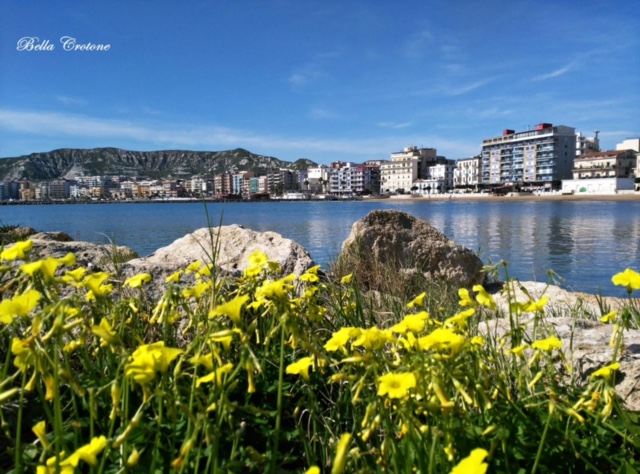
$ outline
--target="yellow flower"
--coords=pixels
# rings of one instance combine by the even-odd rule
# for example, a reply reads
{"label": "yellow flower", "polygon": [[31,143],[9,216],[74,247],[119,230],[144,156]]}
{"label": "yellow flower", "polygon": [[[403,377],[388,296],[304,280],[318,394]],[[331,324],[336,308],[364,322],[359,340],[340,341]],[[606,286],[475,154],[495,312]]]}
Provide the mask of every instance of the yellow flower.
{"label": "yellow flower", "polygon": [[286,367],[286,374],[301,375],[305,381],[309,381],[309,368],[313,366],[314,360],[314,356],[304,357]]}
{"label": "yellow flower", "polygon": [[294,273],[275,281],[265,281],[255,292],[256,300],[269,299],[275,299],[283,297],[294,287],[289,283],[296,279]]}
{"label": "yellow flower", "polygon": [[49,442],[46,436],[46,425],[44,420],[43,420],[32,427],[32,430],[39,440],[43,448],[46,449],[49,447]]}
{"label": "yellow flower", "polygon": [[93,274],[87,275],[82,282],[82,285],[89,290],[87,294],[87,299],[94,299],[98,296],[103,296],[108,294],[112,291],[113,287],[111,284],[103,285],[103,282],[111,276],[107,273],[103,272],[98,272]]}
{"label": "yellow flower", "polygon": [[558,349],[562,347],[562,341],[556,337],[554,336],[545,339],[536,341],[532,343],[531,348],[543,351],[550,352],[554,349]]}
{"label": "yellow flower", "polygon": [[397,333],[404,334],[408,331],[414,333],[418,333],[423,331],[426,325],[426,322],[429,318],[429,314],[425,311],[416,314],[410,315],[405,316],[401,322],[395,325],[390,328],[391,331]]}
{"label": "yellow flower", "polygon": [[141,288],[143,285],[143,283],[147,283],[151,281],[152,277],[149,273],[142,273],[132,277],[124,281],[124,286],[128,286],[131,288]]}
{"label": "yellow flower", "polygon": [[116,333],[109,322],[106,318],[102,318],[98,326],[92,326],[91,332],[99,337],[107,344],[113,345],[118,343],[119,339]]}
{"label": "yellow flower", "polygon": [[330,474],[340,474],[344,472],[346,465],[348,454],[348,449],[351,439],[351,435],[348,433],[344,433],[341,437],[339,441],[337,446],[336,453],[333,460],[333,466]]}
{"label": "yellow flower", "polygon": [[469,456],[461,460],[453,469],[450,474],[485,474],[489,465],[483,461],[488,455],[488,451],[481,448],[476,448],[471,452]]}
{"label": "yellow flower", "polygon": [[192,297],[197,300],[201,298],[204,293],[214,286],[212,281],[208,281],[204,282],[202,281],[190,288],[185,288],[182,293],[184,298],[188,299]]}
{"label": "yellow flower", "polygon": [[185,270],[185,273],[188,274],[194,272],[198,272],[200,268],[203,264],[201,261],[195,261],[190,264],[189,264]]}
{"label": "yellow flower", "polygon": [[242,307],[249,299],[249,295],[241,295],[243,296],[238,296],[231,300],[223,304],[218,306],[214,309],[209,312],[209,318],[213,318],[217,316],[228,316],[233,322],[238,327],[241,323],[241,319]]}
{"label": "yellow flower", "polygon": [[351,273],[342,277],[340,283],[344,285],[351,283],[353,277],[353,273]]}
{"label": "yellow flower", "polygon": [[352,342],[352,346],[360,346],[368,350],[376,350],[380,349],[388,342],[395,342],[396,340],[390,330],[381,330],[375,326],[369,328],[360,330],[360,333],[356,339]]}
{"label": "yellow flower", "polygon": [[[310,283],[314,283],[319,281],[319,278],[317,274],[317,268],[320,266],[315,266],[310,269],[299,277],[300,281]],[[311,272],[312,269],[316,269],[316,272]]]}
{"label": "yellow flower", "polygon": [[179,283],[181,275],[185,272],[183,270],[179,270],[170,275],[165,279],[165,283],[169,283],[171,282],[175,283]]}
{"label": "yellow flower", "polygon": [[628,268],[622,272],[617,274],[612,277],[612,281],[614,285],[619,286],[625,286],[630,294],[634,290],[640,289],[640,274]]}
{"label": "yellow flower", "polygon": [[614,310],[604,315],[600,318],[600,321],[604,323],[615,322],[617,315],[617,311]]}
{"label": "yellow flower", "polygon": [[424,300],[426,296],[426,292],[424,292],[419,295],[415,297],[412,301],[407,304],[407,307],[410,309],[415,307],[416,306],[421,306],[424,304]]}
{"label": "yellow flower", "polygon": [[233,370],[233,365],[230,363],[228,363],[216,369],[216,370],[205,376],[201,377],[196,380],[196,387],[198,387],[203,383],[210,383],[214,381],[218,385],[222,385],[222,376],[229,373]]}
{"label": "yellow flower", "polygon": [[620,366],[621,365],[617,362],[610,364],[599,369],[592,373],[589,380],[593,380],[598,377],[601,377],[609,381],[611,380],[612,372],[619,370]]}
{"label": "yellow flower", "polygon": [[515,355],[522,356],[524,351],[524,350],[529,346],[525,344],[511,349],[509,351]]}
{"label": "yellow flower", "polygon": [[156,372],[166,372],[170,363],[184,351],[176,348],[168,348],[164,347],[164,342],[160,341],[152,344],[142,345],[134,352],[130,359],[132,361],[125,366],[125,376],[133,378],[138,383],[142,385],[149,383],[155,378]]}
{"label": "yellow flower", "polygon": [[390,398],[403,398],[408,395],[409,390],[416,387],[416,378],[414,374],[410,372],[397,372],[399,373],[390,372],[382,376],[378,377],[378,396],[386,395]]}
{"label": "yellow flower", "polygon": [[7,299],[0,302],[0,322],[6,324],[10,324],[15,317],[21,316],[23,317],[28,315],[38,304],[42,296],[37,290],[31,289],[22,294],[14,296],[12,299]]}
{"label": "yellow flower", "polygon": [[305,474],[320,474],[321,471],[320,471],[319,467],[315,466],[311,466],[306,472],[305,470]]}
{"label": "yellow flower", "polygon": [[248,260],[251,266],[253,266],[262,269],[267,265],[268,261],[268,257],[265,253],[260,250],[256,250],[248,256]]}
{"label": "yellow flower", "polygon": [[473,285],[473,291],[477,293],[476,296],[476,301],[480,304],[492,310],[496,308],[496,304],[494,299],[492,295],[487,292],[482,285]]}
{"label": "yellow flower", "polygon": [[76,269],[71,271],[67,271],[62,278],[64,282],[70,285],[74,285],[82,280],[87,270],[83,267],[79,267]]}
{"label": "yellow flower", "polygon": [[26,257],[26,252],[30,251],[33,246],[33,242],[30,240],[23,241],[17,242],[9,248],[4,250],[0,253],[0,259],[11,261],[18,259],[24,260]]}
{"label": "yellow flower", "polygon": [[467,319],[472,316],[475,312],[475,308],[470,308],[457,314],[445,320],[444,325],[446,327],[455,327],[460,330],[465,330],[467,327]]}
{"label": "yellow flower", "polygon": [[419,347],[423,350],[430,350],[432,349],[439,352],[443,352],[447,351],[451,356],[455,355],[463,345],[465,341],[464,337],[455,333],[452,329],[446,328],[438,328],[428,335],[420,338],[417,341]]}
{"label": "yellow flower", "polygon": [[349,340],[358,336],[361,330],[359,328],[351,327],[344,327],[333,333],[332,337],[324,344],[324,349],[330,352],[334,352],[339,350],[344,349]]}
{"label": "yellow flower", "polygon": [[464,288],[460,288],[458,291],[458,294],[460,298],[459,305],[463,307],[470,306],[470,307],[474,307],[478,306],[478,303],[472,299],[470,295],[468,290]]}
{"label": "yellow flower", "polygon": [[[81,460],[93,466],[97,466],[97,456],[107,445],[107,440],[105,436],[102,436],[92,439],[90,443],[81,447],[68,457],[59,462],[62,474],[73,473]],[[56,458],[52,457],[47,460],[46,467],[44,471],[39,470],[42,466],[38,468],[38,474],[41,472],[50,473],[56,473]]]}
{"label": "yellow flower", "polygon": [[193,356],[189,361],[192,365],[201,365],[205,367],[209,371],[213,371],[213,356],[210,352],[210,354]]}
{"label": "yellow flower", "polygon": [[525,305],[523,309],[526,312],[535,312],[542,311],[545,305],[548,303],[549,299],[546,295],[538,300],[533,302],[531,302]]}
{"label": "yellow flower", "polygon": [[34,355],[29,345],[31,344],[16,337],[12,338],[11,352],[15,357],[14,364],[22,373],[29,367],[34,365]]}

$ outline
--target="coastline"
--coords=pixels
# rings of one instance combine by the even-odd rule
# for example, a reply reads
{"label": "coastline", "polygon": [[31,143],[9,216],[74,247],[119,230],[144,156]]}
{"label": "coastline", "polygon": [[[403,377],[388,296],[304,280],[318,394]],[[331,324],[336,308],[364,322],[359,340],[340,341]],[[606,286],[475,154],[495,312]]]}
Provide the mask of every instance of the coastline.
{"label": "coastline", "polygon": [[529,202],[538,201],[542,202],[545,201],[635,201],[640,202],[640,192],[632,192],[634,193],[614,194],[587,194],[577,195],[573,194],[569,195],[556,194],[546,195],[537,195],[533,194],[525,195],[502,196],[475,194],[476,193],[464,194],[456,194],[432,195],[428,197],[416,196],[396,196],[389,198],[368,198],[367,201],[403,201],[401,202],[412,201],[426,202],[433,201],[447,201],[451,200],[464,201],[483,201],[487,202],[496,201],[509,201],[520,202],[525,201]]}

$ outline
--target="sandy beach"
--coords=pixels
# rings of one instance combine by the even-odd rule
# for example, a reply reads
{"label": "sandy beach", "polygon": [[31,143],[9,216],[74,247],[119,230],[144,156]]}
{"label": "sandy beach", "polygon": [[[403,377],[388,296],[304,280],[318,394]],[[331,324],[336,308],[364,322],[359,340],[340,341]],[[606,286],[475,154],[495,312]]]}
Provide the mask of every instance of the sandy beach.
{"label": "sandy beach", "polygon": [[580,194],[576,195],[548,194],[539,195],[531,194],[527,194],[499,196],[484,194],[471,193],[467,194],[444,194],[433,195],[425,197],[419,196],[395,196],[387,198],[369,198],[369,200],[376,200],[393,202],[396,201],[438,201],[453,200],[476,201],[640,201],[640,192],[632,192],[634,193],[611,194]]}

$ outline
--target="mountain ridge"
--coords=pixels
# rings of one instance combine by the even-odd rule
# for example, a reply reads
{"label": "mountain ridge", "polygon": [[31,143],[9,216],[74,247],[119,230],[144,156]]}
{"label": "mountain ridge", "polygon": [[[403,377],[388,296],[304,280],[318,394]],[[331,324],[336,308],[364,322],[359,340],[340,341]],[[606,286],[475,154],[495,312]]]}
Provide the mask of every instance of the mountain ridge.
{"label": "mountain ridge", "polygon": [[114,175],[147,176],[151,178],[162,178],[166,177],[183,178],[194,176],[208,177],[225,172],[253,171],[257,174],[265,174],[271,170],[282,168],[294,170],[302,170],[318,164],[302,157],[294,162],[288,162],[274,157],[256,154],[242,148],[220,151],[165,150],[149,151],[136,151],[112,147],[88,148],[63,148],[50,151],[0,159],[0,179],[9,180],[46,180],[66,178],[71,179],[76,176]]}

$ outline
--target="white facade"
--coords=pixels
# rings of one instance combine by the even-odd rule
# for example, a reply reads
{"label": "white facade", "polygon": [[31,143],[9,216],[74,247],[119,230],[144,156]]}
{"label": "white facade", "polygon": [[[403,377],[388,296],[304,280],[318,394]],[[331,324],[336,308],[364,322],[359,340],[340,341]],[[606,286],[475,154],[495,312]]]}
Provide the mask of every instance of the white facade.
{"label": "white facade", "polygon": [[556,126],[546,123],[541,123],[532,130],[517,133],[512,130],[505,130],[502,136],[483,140],[482,149],[482,184],[510,184],[523,183],[532,184],[536,183],[541,184],[571,178],[573,163],[576,153],[576,137],[574,128],[560,125]]}
{"label": "white facade", "polygon": [[590,153],[600,151],[600,145],[598,135],[599,131],[596,131],[594,137],[584,137],[581,132],[576,132],[576,157]]}
{"label": "white facade", "polygon": [[454,187],[466,187],[477,186],[481,181],[481,159],[480,155],[475,157],[457,160],[456,167],[454,171]]}
{"label": "white facade", "polygon": [[414,182],[418,179],[426,176],[426,170],[427,166],[436,162],[437,158],[435,149],[431,148],[417,148],[416,146],[407,147],[401,152],[391,153],[391,162],[382,162],[380,166],[381,193],[387,193],[402,192],[409,193]]}
{"label": "white facade", "polygon": [[628,178],[611,178],[589,179],[581,179],[563,180],[562,185],[562,194],[615,194],[620,191],[626,191],[630,192],[634,190],[634,177]]}
{"label": "white facade", "polygon": [[313,193],[324,193],[328,189],[329,175],[329,170],[330,169],[323,165],[319,167],[307,168],[307,180],[309,183],[307,187],[308,190]]}

